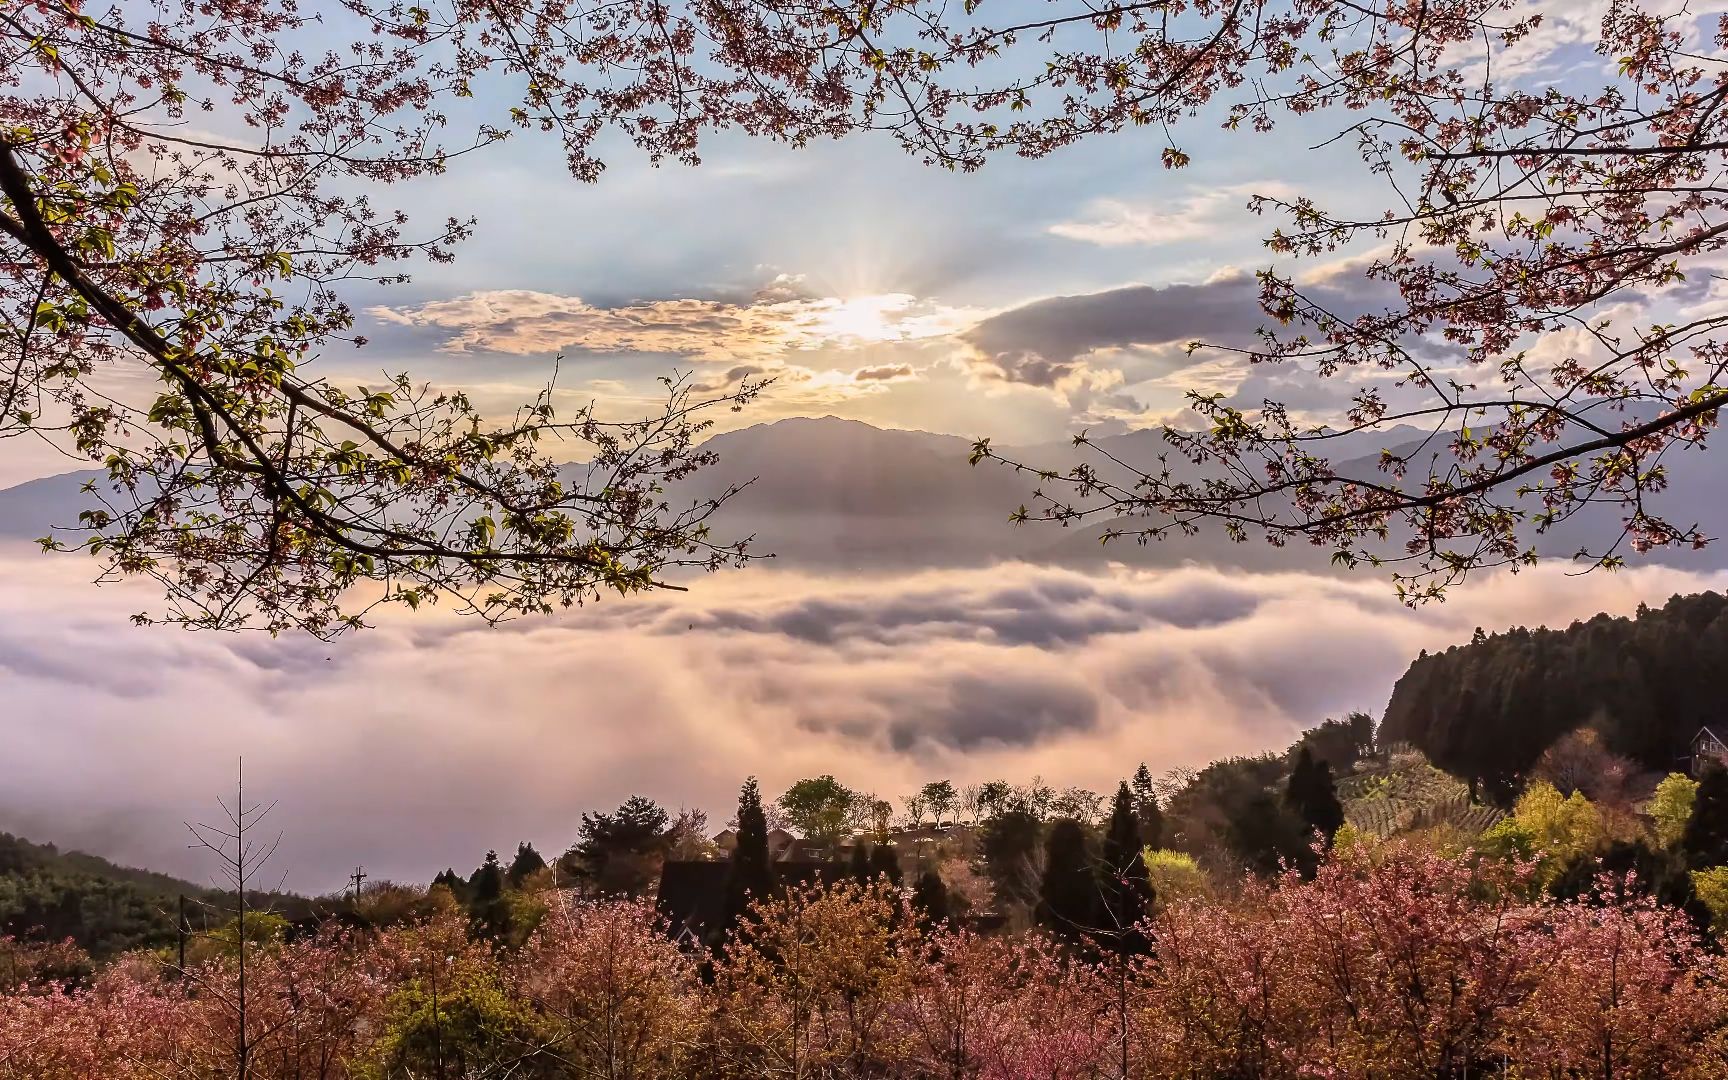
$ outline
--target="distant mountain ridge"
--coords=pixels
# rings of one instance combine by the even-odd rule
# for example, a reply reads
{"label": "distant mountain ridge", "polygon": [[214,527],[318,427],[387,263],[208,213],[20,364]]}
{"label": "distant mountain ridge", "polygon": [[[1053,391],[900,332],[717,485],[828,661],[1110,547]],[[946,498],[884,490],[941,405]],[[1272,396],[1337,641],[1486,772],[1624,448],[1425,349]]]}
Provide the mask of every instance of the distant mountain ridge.
{"label": "distant mountain ridge", "polygon": [[[1128,537],[1102,546],[1098,539],[1106,530],[1145,528],[1146,519],[1094,520],[1064,528],[1046,522],[1010,526],[1009,515],[1022,505],[1034,507],[1037,479],[992,462],[969,465],[972,439],[922,431],[878,428],[864,422],[828,416],[788,418],[717,435],[704,444],[719,455],[719,462],[678,484],[672,493],[679,502],[711,497],[731,485],[754,481],[711,520],[718,537],[754,537],[753,551],[776,554],[781,565],[817,569],[884,569],[985,564],[1010,559],[1062,565],[1093,565],[1109,561],[1156,567],[1201,563],[1241,569],[1332,571],[1326,551],[1298,541],[1279,548],[1260,541],[1232,544],[1216,530],[1139,545]],[[0,491],[0,538],[34,540],[53,527],[76,527],[78,513],[93,503],[81,485],[106,479],[98,469],[39,479]],[[1672,490],[1663,501],[1685,500],[1709,536],[1728,532],[1728,470],[1712,469],[1703,453],[1683,453],[1669,463]],[[1408,427],[1343,435],[1331,449],[1342,474],[1372,474],[1382,446],[1410,453],[1422,436]],[[1606,547],[1619,530],[1617,515],[1599,511],[1562,524],[1538,545],[1544,555],[1564,557],[1584,546]],[[1151,466],[1163,448],[1160,430],[1149,429],[1094,439],[1096,448],[1123,461]],[[1069,440],[1018,447],[1000,446],[999,454],[1035,468],[1064,470],[1083,458]],[[1697,569],[1728,567],[1728,553],[1713,545],[1703,553],[1657,552],[1651,559]],[[1126,486],[1133,481],[1129,471],[1092,456],[1107,477]]]}

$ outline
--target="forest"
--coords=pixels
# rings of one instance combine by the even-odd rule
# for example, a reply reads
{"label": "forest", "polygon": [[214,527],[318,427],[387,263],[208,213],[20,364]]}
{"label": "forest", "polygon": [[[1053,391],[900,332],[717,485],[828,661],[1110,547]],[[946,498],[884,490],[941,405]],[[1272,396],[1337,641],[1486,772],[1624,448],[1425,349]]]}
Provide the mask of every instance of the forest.
{"label": "forest", "polygon": [[1635,618],[1599,616],[1563,629],[1515,629],[1487,636],[1479,630],[1473,642],[1419,657],[1396,685],[1381,728],[1384,740],[1410,742],[1443,768],[1483,788],[1489,797],[1507,804],[1543,752],[1564,734],[1585,726],[1599,734],[1605,746],[1639,770],[1665,772],[1674,768],[1700,726],[1726,726],[1722,696],[1712,677],[1728,660],[1728,597],[1712,592],[1673,597],[1659,610],[1640,605]]}

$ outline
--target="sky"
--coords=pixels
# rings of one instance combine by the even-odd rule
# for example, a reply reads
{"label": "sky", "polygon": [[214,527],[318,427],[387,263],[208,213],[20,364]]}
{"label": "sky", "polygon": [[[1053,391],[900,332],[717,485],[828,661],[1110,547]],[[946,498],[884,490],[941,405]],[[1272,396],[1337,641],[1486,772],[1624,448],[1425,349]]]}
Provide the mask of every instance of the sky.
{"label": "sky", "polygon": [[[800,776],[827,772],[893,799],[928,779],[1031,778],[1105,789],[1143,760],[1156,771],[1282,746],[1298,729],[1356,708],[1378,713],[1414,652],[1466,640],[1474,626],[1556,623],[1720,584],[1716,577],[1654,568],[1574,579],[1560,569],[1475,581],[1444,604],[1405,610],[1382,579],[1188,570],[1084,573],[1028,565],[863,577],[788,565],[705,578],[687,598],[615,602],[492,631],[436,612],[389,622],[336,643],[131,628],[124,618],[151,600],[134,589],[91,587],[89,565],[0,550],[0,721],[8,764],[0,828],[195,877],[203,871],[180,823],[211,811],[242,755],[255,790],[277,802],[281,874],[299,890],[335,889],[356,862],[378,878],[420,880],[526,838],[551,854],[571,843],[582,811],[612,807],[633,793],[709,810],[718,828],[745,774],[775,793]],[[1161,135],[1130,133],[960,176],[923,166],[881,135],[795,149],[728,135],[707,142],[700,167],[653,167],[621,150],[595,185],[569,179],[555,143],[526,137],[457,161],[449,175],[389,192],[417,222],[479,218],[453,264],[416,267],[411,284],[349,290],[368,347],[333,351],[316,362],[334,381],[376,384],[397,369],[468,392],[486,413],[506,414],[557,372],[562,398],[615,415],[653,411],[658,377],[677,369],[716,389],[762,374],[778,383],[724,428],[822,414],[1019,445],[1182,420],[1184,389],[1216,390],[1247,404],[1277,396],[1316,416],[1334,414],[1352,388],[1184,348],[1195,337],[1240,344],[1258,321],[1252,272],[1271,263],[1262,241],[1274,222],[1246,212],[1251,196],[1317,192],[1335,204],[1379,204],[1386,194],[1344,144],[1311,149],[1334,131],[1294,124],[1268,135],[1222,133],[1203,115],[1183,132],[1192,168],[1164,170]],[[1606,2],[1563,0],[1507,65],[1533,86],[1607,63],[1587,49]],[[1375,300],[1354,274],[1369,247],[1291,269],[1347,306]],[[0,486],[82,466],[39,446],[0,448]],[[1682,303],[1720,303],[1703,287]]]}

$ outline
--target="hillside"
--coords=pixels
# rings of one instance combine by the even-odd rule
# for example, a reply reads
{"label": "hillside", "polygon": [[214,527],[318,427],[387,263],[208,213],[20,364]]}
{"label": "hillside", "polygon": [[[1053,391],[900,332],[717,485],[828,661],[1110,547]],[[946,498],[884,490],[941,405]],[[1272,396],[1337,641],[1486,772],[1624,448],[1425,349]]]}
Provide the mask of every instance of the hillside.
{"label": "hillside", "polygon": [[51,941],[70,938],[95,955],[108,955],[136,947],[165,945],[174,938],[174,915],[179,895],[204,898],[208,889],[156,872],[119,866],[105,859],[79,852],[61,852],[53,844],[40,844],[0,832],[0,935]]}
{"label": "hillside", "polygon": [[1640,608],[1636,618],[1599,616],[1563,629],[1516,629],[1478,637],[1471,643],[1418,657],[1396,684],[1380,732],[1385,740],[1410,742],[1444,769],[1485,786],[1492,793],[1509,793],[1547,747],[1567,732],[1587,725],[1598,732],[1607,748],[1656,773],[1673,769],[1699,726],[1723,723],[1724,707],[1716,675],[1728,662],[1728,598],[1714,592],[1672,598],[1660,609]]}
{"label": "hillside", "polygon": [[1466,834],[1480,834],[1505,815],[1499,808],[1470,801],[1467,785],[1436,767],[1418,752],[1394,752],[1383,762],[1364,763],[1362,770],[1340,779],[1336,789],[1343,804],[1347,823],[1363,834],[1379,838],[1417,829],[1439,826],[1452,827]]}

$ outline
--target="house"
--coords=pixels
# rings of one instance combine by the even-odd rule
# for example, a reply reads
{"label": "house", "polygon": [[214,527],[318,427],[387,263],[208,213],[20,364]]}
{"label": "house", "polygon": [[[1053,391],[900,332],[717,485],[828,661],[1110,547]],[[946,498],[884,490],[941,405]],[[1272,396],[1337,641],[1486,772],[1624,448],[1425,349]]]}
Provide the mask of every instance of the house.
{"label": "house", "polygon": [[1699,776],[1712,764],[1728,765],[1728,744],[1706,726],[1699,729],[1689,744],[1690,773],[1695,778]]}
{"label": "house", "polygon": [[[767,845],[770,858],[776,862],[821,860],[825,856],[819,847],[802,839],[783,829],[775,828],[767,832]],[[730,858],[735,850],[738,842],[736,830],[729,828],[713,835],[711,839],[724,858]]]}

